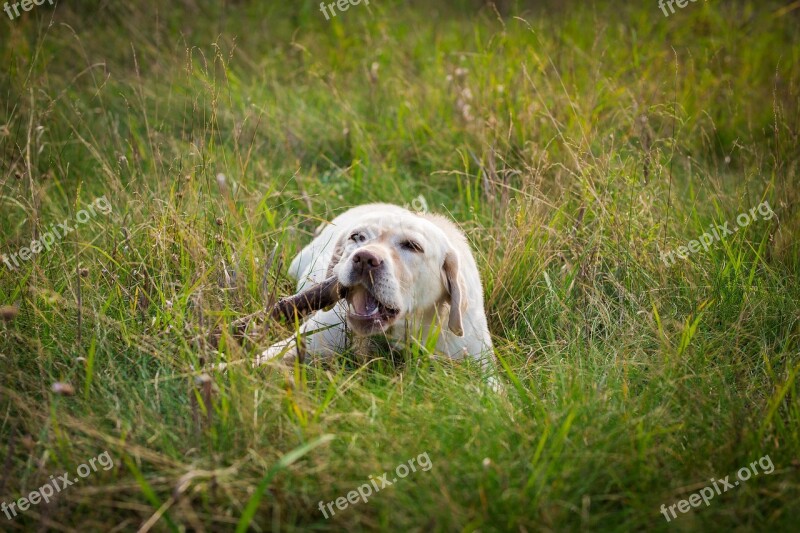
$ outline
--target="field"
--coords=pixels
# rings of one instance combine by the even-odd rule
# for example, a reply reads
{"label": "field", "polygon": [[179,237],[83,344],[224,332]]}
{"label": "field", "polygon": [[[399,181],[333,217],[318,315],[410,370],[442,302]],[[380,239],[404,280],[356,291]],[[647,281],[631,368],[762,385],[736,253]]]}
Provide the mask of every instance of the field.
{"label": "field", "polygon": [[[324,15],[315,1],[64,1],[0,19],[0,390],[0,529],[7,531],[631,531],[791,531],[800,519],[800,1],[709,1],[663,10],[653,2],[368,1]],[[263,309],[295,289],[286,267],[320,224],[348,207],[374,201],[425,206],[456,220],[469,237],[479,264],[503,391],[486,388],[475,365],[443,361],[421,345],[363,362],[354,354],[298,368],[294,376],[276,365],[254,368],[248,362],[292,328],[263,318]],[[43,488],[65,473],[73,485]],[[371,485],[368,501],[347,497]],[[414,458],[417,471],[395,475]]]}

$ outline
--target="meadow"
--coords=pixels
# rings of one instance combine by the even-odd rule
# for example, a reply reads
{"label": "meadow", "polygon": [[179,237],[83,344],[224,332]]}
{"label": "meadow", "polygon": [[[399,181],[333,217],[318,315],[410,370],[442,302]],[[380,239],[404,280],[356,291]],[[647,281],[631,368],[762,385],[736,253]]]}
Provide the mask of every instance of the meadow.
{"label": "meadow", "polygon": [[[0,527],[3,531],[631,531],[791,531],[800,519],[800,60],[800,1],[695,1],[665,17],[656,1],[369,1],[326,19],[316,1],[61,1],[0,21],[0,458],[0,502],[3,506]],[[422,198],[431,211],[451,216],[466,231],[479,264],[503,392],[486,388],[476,367],[434,358],[425,345],[361,362],[354,354],[298,368],[294,376],[276,366],[253,368],[249,361],[292,328],[265,318],[262,310],[295,289],[286,267],[320,224],[353,205],[376,201],[410,204]],[[397,481],[357,503],[324,508],[385,474]],[[726,477],[743,481],[684,512],[678,504]],[[66,473],[75,481],[41,502],[42,487]],[[67,221],[73,230],[43,247],[44,234]],[[703,235],[727,224],[737,230],[701,247]],[[414,459],[419,467],[400,480],[393,472]],[[104,197],[110,209],[79,218]],[[111,457],[114,467],[96,467],[98,457]],[[754,214],[747,226],[735,223],[741,213]]]}

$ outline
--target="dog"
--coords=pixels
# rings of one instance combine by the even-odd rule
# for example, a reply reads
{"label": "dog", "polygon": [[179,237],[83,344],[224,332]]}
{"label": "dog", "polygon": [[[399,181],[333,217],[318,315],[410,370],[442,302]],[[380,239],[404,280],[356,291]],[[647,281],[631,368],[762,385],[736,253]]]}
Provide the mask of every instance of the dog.
{"label": "dog", "polygon": [[454,223],[440,215],[412,212],[396,205],[376,203],[351,208],[317,231],[316,237],[292,261],[288,273],[297,281],[298,294],[332,279],[342,288],[343,297],[327,309],[316,310],[300,327],[296,335],[275,344],[262,353],[257,362],[263,364],[280,358],[291,367],[297,357],[330,358],[347,349],[351,331],[355,341],[381,336],[397,344],[418,342],[426,346],[430,335],[436,335],[435,352],[455,359],[470,358],[477,361],[486,372],[490,385],[495,389],[493,346],[484,310],[483,292],[479,271],[466,238]]}

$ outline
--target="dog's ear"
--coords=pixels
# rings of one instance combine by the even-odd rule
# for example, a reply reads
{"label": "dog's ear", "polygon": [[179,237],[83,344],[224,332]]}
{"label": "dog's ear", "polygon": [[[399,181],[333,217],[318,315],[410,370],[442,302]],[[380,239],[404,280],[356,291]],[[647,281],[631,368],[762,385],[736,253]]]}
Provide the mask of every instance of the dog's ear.
{"label": "dog's ear", "polygon": [[467,307],[467,303],[463,278],[460,274],[459,269],[459,262],[457,254],[452,249],[447,252],[443,266],[443,275],[450,305],[448,328],[451,332],[460,337],[464,335],[463,328],[463,320],[462,315]]}
{"label": "dog's ear", "polygon": [[340,261],[342,257],[349,233],[346,231],[342,231],[337,238],[331,259],[328,265],[326,273],[326,279],[332,277],[334,274],[334,268]]}

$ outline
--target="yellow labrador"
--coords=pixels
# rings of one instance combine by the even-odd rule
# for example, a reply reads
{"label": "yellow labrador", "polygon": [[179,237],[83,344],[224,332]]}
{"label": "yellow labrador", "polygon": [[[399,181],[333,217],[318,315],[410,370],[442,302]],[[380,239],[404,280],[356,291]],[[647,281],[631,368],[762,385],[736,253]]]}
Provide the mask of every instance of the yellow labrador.
{"label": "yellow labrador", "polygon": [[[478,360],[485,370],[494,370],[493,347],[484,311],[482,286],[478,270],[466,238],[453,222],[441,216],[429,214],[417,214],[398,206],[387,204],[367,204],[350,209],[322,228],[312,242],[302,250],[289,266],[289,274],[297,280],[299,293],[334,277],[346,295],[327,310],[318,310],[303,323],[298,332],[302,339],[299,349],[296,335],[273,345],[258,358],[262,364],[282,356],[287,363],[292,362],[301,348],[310,357],[331,357],[348,348],[348,329],[358,338],[380,335],[398,343],[413,341],[425,343],[430,334],[437,335],[436,352],[457,359],[468,357]],[[497,386],[494,378],[490,377],[491,386]]]}

